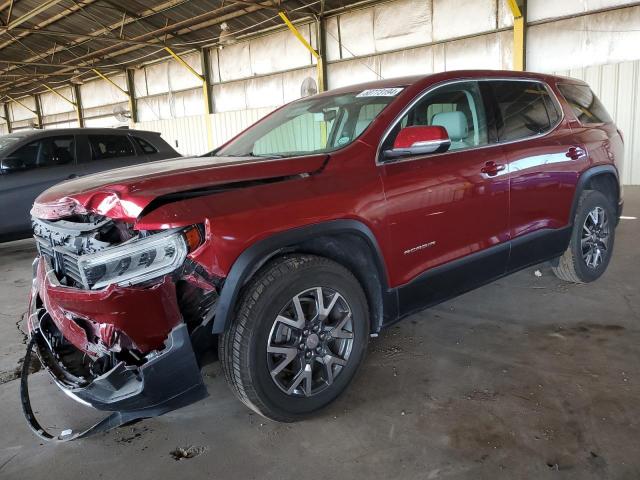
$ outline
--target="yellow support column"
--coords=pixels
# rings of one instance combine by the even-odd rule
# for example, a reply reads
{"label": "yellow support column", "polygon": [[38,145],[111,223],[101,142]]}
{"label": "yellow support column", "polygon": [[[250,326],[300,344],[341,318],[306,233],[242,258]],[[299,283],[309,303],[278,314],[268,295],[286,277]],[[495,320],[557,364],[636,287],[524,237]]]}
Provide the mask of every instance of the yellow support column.
{"label": "yellow support column", "polygon": [[522,71],[526,68],[525,55],[525,19],[519,6],[517,0],[507,0],[512,13],[514,22],[513,60],[513,69],[517,71]]}
{"label": "yellow support column", "polygon": [[285,24],[294,35],[312,55],[316,58],[317,64],[317,79],[319,92],[325,91],[325,81],[323,72],[324,70],[324,60],[318,51],[311,46],[299,31],[291,22],[285,12],[281,11],[280,10],[279,15]]}

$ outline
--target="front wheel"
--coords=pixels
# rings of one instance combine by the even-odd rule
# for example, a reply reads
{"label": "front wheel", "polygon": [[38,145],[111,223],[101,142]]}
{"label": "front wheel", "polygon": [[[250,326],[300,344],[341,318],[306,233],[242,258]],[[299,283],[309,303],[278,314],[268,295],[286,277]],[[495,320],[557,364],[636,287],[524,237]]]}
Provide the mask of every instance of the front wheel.
{"label": "front wheel", "polygon": [[255,411],[268,418],[279,421],[296,421],[327,405],[344,391],[364,358],[369,332],[369,315],[366,297],[357,279],[344,267],[326,258],[310,255],[288,255],[275,260],[266,265],[244,289],[233,324],[219,339],[220,360],[228,382],[240,400]]}
{"label": "front wheel", "polygon": [[612,256],[615,237],[615,214],[614,207],[609,200],[603,193],[593,190],[586,190],[580,197],[576,211],[571,239],[568,249],[552,268],[556,276],[566,281],[577,283],[586,283],[594,281],[602,275],[606,269]]}

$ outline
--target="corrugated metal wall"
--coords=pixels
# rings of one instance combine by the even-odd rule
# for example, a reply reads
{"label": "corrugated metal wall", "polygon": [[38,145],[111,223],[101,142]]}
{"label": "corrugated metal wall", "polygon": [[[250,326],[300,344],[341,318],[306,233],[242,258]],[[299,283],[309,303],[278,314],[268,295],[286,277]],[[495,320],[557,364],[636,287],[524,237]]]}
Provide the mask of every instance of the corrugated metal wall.
{"label": "corrugated metal wall", "polygon": [[[163,138],[175,148],[181,155],[198,155],[211,150],[207,144],[207,126],[205,114],[179,118],[145,121],[134,124],[134,128],[160,132]],[[253,109],[218,113],[210,115],[213,141],[213,146],[219,146],[272,111],[273,107]]]}
{"label": "corrugated metal wall", "polygon": [[627,185],[640,185],[640,61],[626,62],[609,65],[602,65],[556,72],[558,74],[580,79],[587,82],[602,101],[623,133],[625,141],[625,161],[622,173],[622,182]]}

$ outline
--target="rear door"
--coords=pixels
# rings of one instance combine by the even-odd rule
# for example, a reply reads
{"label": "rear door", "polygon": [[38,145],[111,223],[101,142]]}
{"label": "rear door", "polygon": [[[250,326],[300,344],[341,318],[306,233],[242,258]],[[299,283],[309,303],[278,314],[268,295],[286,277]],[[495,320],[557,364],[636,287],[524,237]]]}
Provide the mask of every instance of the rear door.
{"label": "rear door", "polygon": [[83,174],[89,174],[144,162],[145,160],[144,156],[138,155],[134,146],[128,135],[124,133],[119,134],[90,134],[86,135],[89,150],[88,156],[82,158],[81,166]]}
{"label": "rear door", "polygon": [[566,247],[565,238],[577,175],[576,172],[583,168],[587,159],[584,150],[575,145],[571,130],[563,120],[562,110],[551,88],[538,80],[489,80],[495,101],[497,136],[503,147],[504,154],[508,163],[510,180],[510,234],[512,238],[512,248],[508,270],[514,270],[549,258],[556,253],[561,253]]}
{"label": "rear door", "polygon": [[480,85],[475,81],[457,81],[437,88],[425,94],[398,122],[384,141],[382,149],[390,148],[400,128],[418,125],[440,125],[446,128],[452,143],[448,152],[414,156],[394,161],[381,161],[380,167],[387,203],[387,222],[395,256],[390,268],[394,283],[407,286],[400,291],[401,310],[406,313],[433,303],[504,273],[508,256],[508,195],[509,183],[501,146],[494,144]]}
{"label": "rear door", "polygon": [[75,139],[73,135],[63,135],[43,138],[27,143],[9,154],[5,158],[10,159],[17,168],[5,171],[0,177],[0,196],[3,212],[0,216],[0,234],[11,234],[30,231],[30,210],[35,199],[38,195],[48,188],[63,181],[77,176],[78,170],[76,159]]}

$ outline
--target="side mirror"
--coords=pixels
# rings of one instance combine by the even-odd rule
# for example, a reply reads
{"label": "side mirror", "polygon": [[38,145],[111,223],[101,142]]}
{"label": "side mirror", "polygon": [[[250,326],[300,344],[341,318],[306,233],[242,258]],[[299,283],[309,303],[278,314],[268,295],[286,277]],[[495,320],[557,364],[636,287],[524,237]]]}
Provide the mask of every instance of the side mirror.
{"label": "side mirror", "polygon": [[0,170],[3,173],[7,173],[15,171],[23,170],[27,168],[26,166],[20,157],[10,157],[3,158],[0,162],[0,166],[1,164]]}
{"label": "side mirror", "polygon": [[384,151],[385,158],[392,159],[408,156],[435,153],[441,153],[447,151],[451,144],[447,131],[443,126],[410,126],[400,130],[394,142],[393,149]]}

